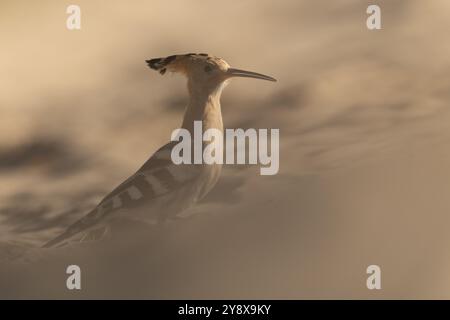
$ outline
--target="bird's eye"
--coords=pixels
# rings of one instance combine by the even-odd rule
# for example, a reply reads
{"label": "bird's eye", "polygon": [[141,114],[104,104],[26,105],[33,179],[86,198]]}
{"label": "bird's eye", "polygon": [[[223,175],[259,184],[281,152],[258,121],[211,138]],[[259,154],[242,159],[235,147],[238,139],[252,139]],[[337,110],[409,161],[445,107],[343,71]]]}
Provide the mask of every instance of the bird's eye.
{"label": "bird's eye", "polygon": [[204,67],[204,71],[207,72],[211,72],[212,70],[211,66],[208,65]]}

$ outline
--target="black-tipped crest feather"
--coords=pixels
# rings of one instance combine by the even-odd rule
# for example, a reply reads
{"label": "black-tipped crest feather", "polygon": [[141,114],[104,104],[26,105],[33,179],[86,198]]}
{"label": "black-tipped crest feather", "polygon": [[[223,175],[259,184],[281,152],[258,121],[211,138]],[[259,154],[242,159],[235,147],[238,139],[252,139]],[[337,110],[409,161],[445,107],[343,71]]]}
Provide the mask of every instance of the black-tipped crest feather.
{"label": "black-tipped crest feather", "polygon": [[187,53],[189,54],[175,55],[171,55],[164,58],[156,58],[148,60],[146,60],[146,62],[150,68],[154,70],[159,71],[161,75],[165,74],[168,68],[169,64],[170,64],[178,58],[186,57],[190,57],[194,58],[196,57],[200,57],[204,59],[205,57],[209,57],[209,55],[205,53],[195,54],[197,53]]}

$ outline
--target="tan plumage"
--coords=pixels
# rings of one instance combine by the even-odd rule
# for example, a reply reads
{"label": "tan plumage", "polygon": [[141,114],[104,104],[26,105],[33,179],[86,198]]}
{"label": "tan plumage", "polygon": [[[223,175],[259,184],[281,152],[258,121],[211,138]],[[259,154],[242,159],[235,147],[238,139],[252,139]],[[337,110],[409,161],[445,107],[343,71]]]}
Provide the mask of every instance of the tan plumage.
{"label": "tan plumage", "polygon": [[[201,199],[214,187],[220,175],[222,165],[216,164],[175,165],[171,160],[171,150],[176,142],[171,142],[159,149],[138,171],[107,195],[90,213],[72,225],[61,235],[46,243],[43,247],[50,247],[64,244],[77,236],[81,241],[92,237],[97,238],[96,231],[105,228],[111,220],[123,216],[142,219],[154,223],[162,222],[175,216]],[[189,101],[182,123],[182,128],[189,130],[192,135],[194,121],[202,121],[204,131],[211,128],[219,129],[223,133],[223,125],[220,104],[220,96],[227,81],[232,77],[249,77],[267,80],[277,81],[271,77],[256,73],[232,68],[223,59],[204,54],[185,54],[147,60],[148,66],[164,75],[167,71],[182,73],[188,78]]]}

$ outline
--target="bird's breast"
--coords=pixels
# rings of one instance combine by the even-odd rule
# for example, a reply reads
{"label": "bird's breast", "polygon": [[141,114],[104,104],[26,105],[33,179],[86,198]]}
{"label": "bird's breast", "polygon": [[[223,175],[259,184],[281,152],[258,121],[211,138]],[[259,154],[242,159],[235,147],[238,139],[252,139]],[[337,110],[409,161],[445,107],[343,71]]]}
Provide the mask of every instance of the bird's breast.
{"label": "bird's breast", "polygon": [[218,181],[221,173],[222,164],[211,164],[210,165],[204,164],[202,166],[202,172],[201,176],[198,180],[200,185],[197,201],[201,200],[203,198],[211,191]]}

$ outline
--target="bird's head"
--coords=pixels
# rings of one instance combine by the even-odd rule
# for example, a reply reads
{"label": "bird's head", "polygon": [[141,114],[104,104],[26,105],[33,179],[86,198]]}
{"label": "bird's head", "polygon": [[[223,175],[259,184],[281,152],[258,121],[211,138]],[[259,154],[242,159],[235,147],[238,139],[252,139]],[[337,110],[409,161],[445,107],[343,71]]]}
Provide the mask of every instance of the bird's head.
{"label": "bird's head", "polygon": [[267,75],[239,69],[231,68],[227,62],[220,58],[201,53],[199,54],[190,53],[181,55],[173,55],[163,58],[157,58],[146,61],[150,68],[159,71],[162,75],[168,71],[182,73],[188,78],[188,84],[191,89],[195,89],[199,88],[208,90],[213,90],[226,82],[231,78],[236,77],[245,77],[273,81],[277,80]]}

